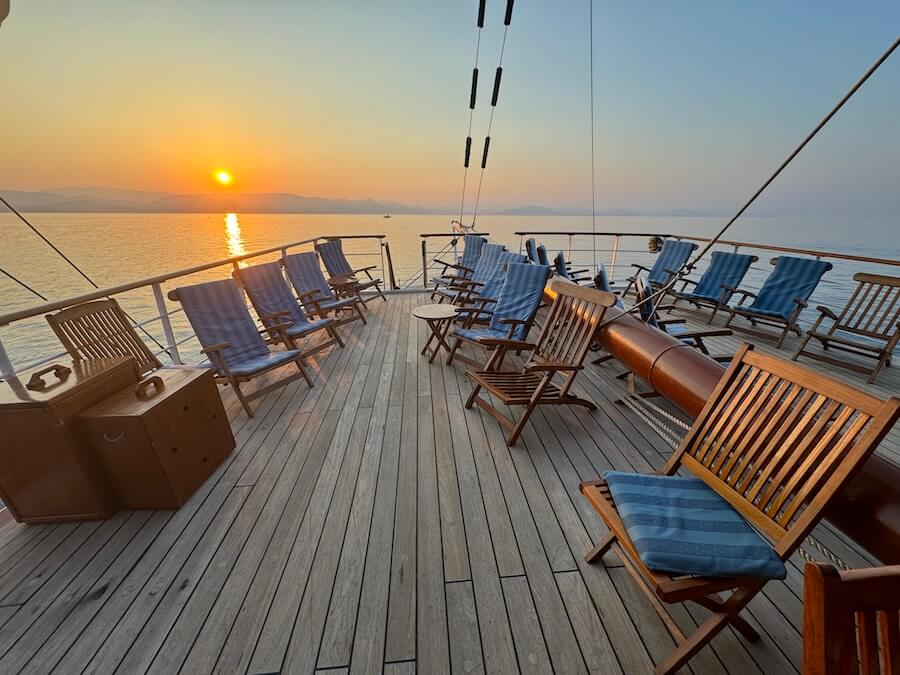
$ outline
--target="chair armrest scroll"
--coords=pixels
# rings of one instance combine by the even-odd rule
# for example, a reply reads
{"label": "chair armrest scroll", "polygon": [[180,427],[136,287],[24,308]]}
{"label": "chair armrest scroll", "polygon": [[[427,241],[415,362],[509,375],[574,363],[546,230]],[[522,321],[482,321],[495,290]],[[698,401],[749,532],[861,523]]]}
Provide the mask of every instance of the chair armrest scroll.
{"label": "chair armrest scroll", "polygon": [[832,310],[825,306],[819,305],[816,309],[822,314],[835,321],[837,321],[838,317]]}
{"label": "chair armrest scroll", "polygon": [[221,342],[223,343],[218,343],[205,348],[201,349],[201,353],[206,354],[211,354],[217,352],[223,351],[231,346],[231,342]]}

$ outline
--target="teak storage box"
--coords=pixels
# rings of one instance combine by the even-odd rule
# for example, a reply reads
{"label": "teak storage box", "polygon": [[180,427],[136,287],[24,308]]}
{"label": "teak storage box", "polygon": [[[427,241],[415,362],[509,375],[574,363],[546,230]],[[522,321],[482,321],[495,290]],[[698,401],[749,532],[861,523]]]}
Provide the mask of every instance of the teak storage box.
{"label": "teak storage box", "polygon": [[194,368],[160,369],[136,386],[127,388],[79,416],[78,425],[87,444],[92,448],[123,508],[140,509],[177,508],[185,502],[231,452],[235,443],[211,370]]}
{"label": "teak storage box", "polygon": [[95,459],[76,433],[73,422],[76,415],[138,381],[135,363],[131,356],[53,365],[27,371],[0,383],[0,495],[18,522],[46,522],[106,518],[117,510],[116,500]]}

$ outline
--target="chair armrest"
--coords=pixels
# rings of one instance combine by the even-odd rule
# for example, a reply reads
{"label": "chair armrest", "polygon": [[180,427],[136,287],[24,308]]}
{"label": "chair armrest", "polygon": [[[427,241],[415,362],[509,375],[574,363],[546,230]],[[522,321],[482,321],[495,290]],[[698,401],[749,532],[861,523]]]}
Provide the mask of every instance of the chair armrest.
{"label": "chair armrest", "polygon": [[267,314],[262,314],[258,316],[262,320],[278,318],[279,317],[290,316],[291,313],[290,310],[282,310]]}
{"label": "chair armrest", "polygon": [[794,301],[800,308],[806,308],[808,307],[808,303],[804,300],[800,298],[795,298]]}
{"label": "chair armrest", "polygon": [[748,297],[757,298],[756,294],[746,290],[722,284],[721,288],[724,290],[732,294],[741,294],[742,296],[740,303],[742,303]]}
{"label": "chair armrest", "polygon": [[457,312],[457,316],[470,315],[477,315],[484,314],[493,315],[493,309],[487,309],[483,307],[458,307]]}
{"label": "chair armrest", "polygon": [[831,310],[827,307],[822,305],[818,305],[816,309],[822,314],[835,321],[838,321],[838,316]]}
{"label": "chair armrest", "polygon": [[690,331],[682,333],[674,337],[678,339],[714,337],[723,337],[733,335],[733,333],[730,329],[726,329],[714,329]]}
{"label": "chair armrest", "polygon": [[479,338],[478,343],[489,347],[497,347],[506,350],[533,350],[537,346],[533,343],[501,338]]}
{"label": "chair armrest", "polygon": [[353,270],[353,274],[355,274],[359,272],[367,272],[374,269],[377,269],[377,265],[372,265],[366,267]]}
{"label": "chair armrest", "polygon": [[632,263],[631,266],[643,271],[648,272],[650,271],[650,268],[648,268],[642,265],[634,263]]}
{"label": "chair armrest", "polygon": [[201,349],[201,353],[206,354],[210,354],[221,351],[230,347],[232,343],[228,342],[221,342],[223,343],[218,343],[205,348]]}
{"label": "chair armrest", "polygon": [[684,278],[680,280],[684,283],[683,287],[683,289],[688,285],[697,286],[698,282],[696,281],[691,280],[691,279]]}
{"label": "chair armrest", "polygon": [[436,258],[433,262],[443,265],[447,268],[451,268],[456,269],[463,270],[470,273],[474,271],[473,269],[463,265],[456,263],[452,263],[437,259]]}
{"label": "chair armrest", "polygon": [[581,370],[584,366],[557,362],[545,362],[541,363],[529,362],[524,367],[523,372],[527,373],[538,372],[575,372]]}
{"label": "chair armrest", "polygon": [[504,318],[499,320],[499,324],[510,325],[525,325],[529,322],[527,320],[512,318]]}
{"label": "chair armrest", "polygon": [[683,318],[675,318],[662,320],[657,319],[657,324],[663,327],[668,325],[679,324],[684,324],[688,321]]}
{"label": "chair armrest", "polygon": [[317,289],[313,289],[304,291],[297,294],[298,299],[302,300],[310,296],[314,297],[318,295],[320,291]]}
{"label": "chair armrest", "polygon": [[261,332],[265,331],[271,334],[277,334],[294,325],[292,321],[287,321],[268,327],[263,327]]}

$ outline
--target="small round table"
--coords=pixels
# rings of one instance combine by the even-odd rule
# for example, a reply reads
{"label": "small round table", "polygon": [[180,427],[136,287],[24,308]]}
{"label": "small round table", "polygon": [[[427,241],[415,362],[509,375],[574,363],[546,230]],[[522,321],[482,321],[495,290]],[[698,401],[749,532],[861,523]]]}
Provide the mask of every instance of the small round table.
{"label": "small round table", "polygon": [[457,316],[457,306],[441,304],[430,304],[417,307],[412,311],[415,317],[425,320],[431,330],[431,334],[421,351],[422,356],[427,353],[433,341],[438,340],[428,359],[431,364],[442,346],[449,352],[450,348],[445,340],[453,321]]}

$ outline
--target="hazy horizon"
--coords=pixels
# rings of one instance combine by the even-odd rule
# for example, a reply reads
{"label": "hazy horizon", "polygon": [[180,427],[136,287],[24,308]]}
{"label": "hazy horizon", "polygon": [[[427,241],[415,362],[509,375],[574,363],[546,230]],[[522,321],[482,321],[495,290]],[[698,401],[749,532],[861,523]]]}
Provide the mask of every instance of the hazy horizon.
{"label": "hazy horizon", "polygon": [[[67,185],[94,185],[177,194],[234,193],[286,193],[335,199],[389,201],[451,211],[459,203],[469,84],[475,45],[475,3],[422,4],[409,2],[330,4],[210,2],[109,3],[96,0],[59,5],[45,0],[15,0],[0,32],[6,98],[0,116],[6,138],[0,186],[29,192]],[[703,3],[646,7],[594,5],[594,66],[597,211],[625,209],[658,214],[680,209],[724,214],[741,204],[896,36],[900,5],[881,1],[860,7],[834,1],[808,8],[771,2],[743,6]],[[504,72],[481,203],[486,212],[535,205],[560,210],[591,208],[587,3],[561,6],[518,0],[503,57]],[[900,107],[900,56],[894,55],[760,200],[753,213],[886,220],[900,212],[900,139],[896,121]],[[481,44],[481,86],[473,126],[473,156],[479,158],[489,112],[489,93],[500,45],[504,2],[490,2]],[[211,175],[224,168],[235,177],[228,189],[215,186]],[[479,172],[470,172],[469,210]]]}

